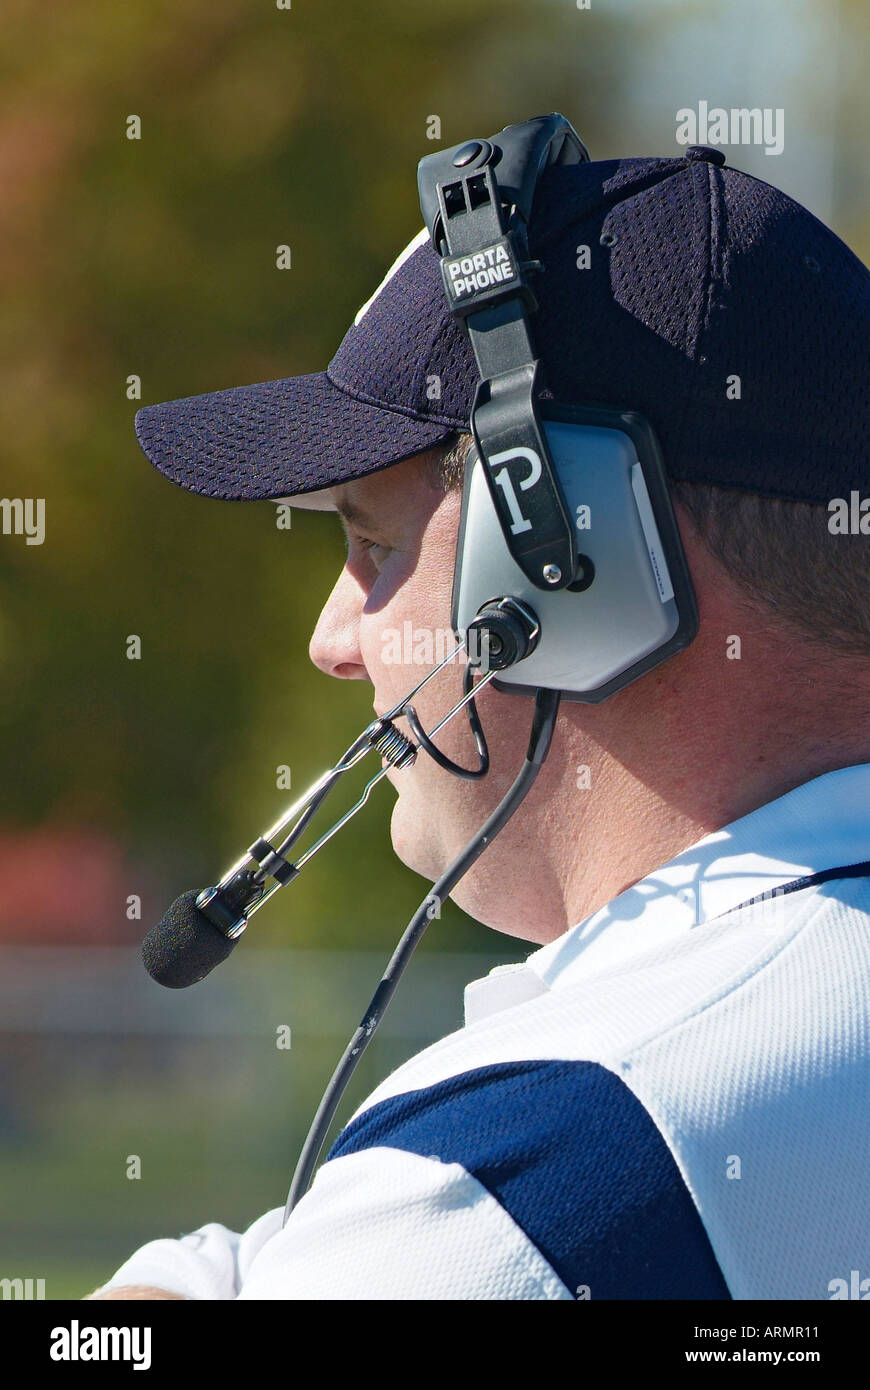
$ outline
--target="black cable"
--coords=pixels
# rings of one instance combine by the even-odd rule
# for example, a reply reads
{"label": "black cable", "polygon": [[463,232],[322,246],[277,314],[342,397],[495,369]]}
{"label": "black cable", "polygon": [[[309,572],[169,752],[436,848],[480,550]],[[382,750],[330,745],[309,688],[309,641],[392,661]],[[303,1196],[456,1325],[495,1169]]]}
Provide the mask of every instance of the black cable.
{"label": "black cable", "polygon": [[[465,768],[455,762],[437,748],[420,723],[419,717],[411,704],[407,702],[403,707],[402,712],[413,734],[422,748],[445,770],[461,778],[468,780],[475,780],[485,776],[489,769],[489,753],[484,733],[476,707],[474,697],[464,706],[474,738],[478,755],[478,767],[474,769]],[[472,687],[474,670],[470,662],[467,661],[463,675],[463,694],[468,695]]]}
{"label": "black cable", "polygon": [[308,1188],[329,1127],[351,1076],[382,1018],[412,954],[433,914],[433,898],[439,907],[452,889],[492,841],[514,813],[530,789],[548,753],[560,703],[560,691],[538,689],[528,749],[522,768],[506,794],[478,832],[447,869],[417,909],[399,942],[361,1022],[350,1041],[324,1093],[297,1163],[285,1206],[284,1223]]}

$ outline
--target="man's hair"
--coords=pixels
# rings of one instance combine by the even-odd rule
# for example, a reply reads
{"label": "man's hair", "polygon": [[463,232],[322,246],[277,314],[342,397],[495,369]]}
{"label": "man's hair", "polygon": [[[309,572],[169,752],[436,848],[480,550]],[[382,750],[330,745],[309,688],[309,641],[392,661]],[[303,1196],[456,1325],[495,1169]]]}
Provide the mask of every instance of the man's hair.
{"label": "man's hair", "polygon": [[[685,507],[706,549],[758,606],[797,629],[797,634],[828,647],[842,656],[870,660],[870,542],[860,534],[832,534],[829,528],[830,513],[825,505],[770,498],[739,490],[669,479],[671,497]],[[466,450],[471,442],[470,434],[463,432],[451,436],[433,455],[433,477],[447,493],[462,485]]]}

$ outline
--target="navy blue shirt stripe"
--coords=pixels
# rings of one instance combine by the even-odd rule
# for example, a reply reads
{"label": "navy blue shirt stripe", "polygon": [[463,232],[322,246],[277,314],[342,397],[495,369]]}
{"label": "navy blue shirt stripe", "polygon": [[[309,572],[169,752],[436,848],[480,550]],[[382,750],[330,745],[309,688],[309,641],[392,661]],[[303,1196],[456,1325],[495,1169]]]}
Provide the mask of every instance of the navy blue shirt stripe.
{"label": "navy blue shirt stripe", "polygon": [[672,1155],[648,1112],[618,1076],[593,1061],[541,1061],[496,1064],[472,1070],[426,1088],[389,1098],[367,1109],[341,1132],[328,1154],[328,1160],[381,1145],[460,1165],[474,1176],[513,1218],[575,1296],[586,1286],[592,1299],[730,1299],[730,1295],[699,1216]]}

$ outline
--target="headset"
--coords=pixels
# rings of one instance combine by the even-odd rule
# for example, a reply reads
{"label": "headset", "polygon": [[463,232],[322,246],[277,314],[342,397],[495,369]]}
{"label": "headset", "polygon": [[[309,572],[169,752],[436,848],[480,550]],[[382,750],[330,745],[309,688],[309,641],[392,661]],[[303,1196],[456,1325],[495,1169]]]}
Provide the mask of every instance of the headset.
{"label": "headset", "polygon": [[[370,723],[336,763],[211,888],[182,894],[143,942],[144,963],[152,977],[171,988],[194,984],[230,953],[252,917],[361,808],[390,767],[408,767],[422,751],[453,775],[470,780],[487,775],[490,755],[474,699],[483,686],[535,698],[527,755],[514,782],[484,825],[434,885],[410,921],[327,1087],[299,1158],[285,1207],[284,1223],[308,1187],[337,1105],[425,928],[455,886],[519,807],[547,757],[561,700],[600,703],[686,646],[698,633],[697,605],[654,432],[646,419],[633,410],[541,399],[545,372],[534,351],[531,322],[538,307],[532,281],[545,267],[528,256],[528,224],[538,178],[549,165],[588,162],[588,150],[564,116],[553,113],[507,127],[488,140],[470,140],[422,158],[417,166],[420,204],[440,266],[447,306],[469,335],[479,374],[470,420],[451,605],[451,625],[458,644],[388,713]],[[374,750],[384,763],[353,806],[294,861],[288,854],[342,775]],[[411,701],[456,655],[464,656],[463,696],[432,730],[424,730]],[[463,709],[479,754],[476,768],[464,768],[441,752],[433,737]],[[394,727],[397,717],[405,717],[413,739]]]}

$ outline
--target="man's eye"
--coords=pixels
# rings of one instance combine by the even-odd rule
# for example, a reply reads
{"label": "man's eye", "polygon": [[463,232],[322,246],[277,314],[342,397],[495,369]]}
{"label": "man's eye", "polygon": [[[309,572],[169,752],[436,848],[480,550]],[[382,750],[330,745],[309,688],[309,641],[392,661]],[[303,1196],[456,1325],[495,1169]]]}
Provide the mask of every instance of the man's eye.
{"label": "man's eye", "polygon": [[389,553],[389,548],[364,536],[355,533],[349,538],[351,543],[367,553],[375,564]]}

